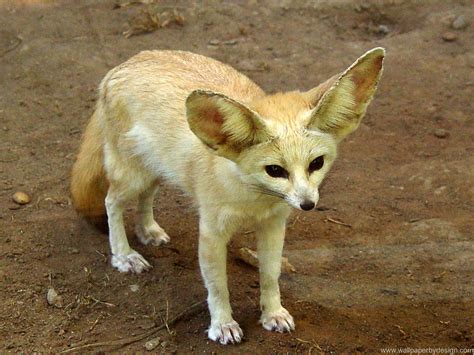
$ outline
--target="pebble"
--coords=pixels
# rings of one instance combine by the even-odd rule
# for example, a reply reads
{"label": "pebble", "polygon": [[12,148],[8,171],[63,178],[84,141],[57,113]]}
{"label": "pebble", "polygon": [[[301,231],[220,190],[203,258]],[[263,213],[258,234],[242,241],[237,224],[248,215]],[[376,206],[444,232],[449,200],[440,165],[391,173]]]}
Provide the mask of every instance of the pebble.
{"label": "pebble", "polygon": [[460,30],[465,29],[468,25],[469,24],[465,16],[464,15],[460,15],[456,17],[451,24],[451,27],[456,30]]}
{"label": "pebble", "polygon": [[449,132],[446,130],[441,128],[434,130],[434,135],[438,138],[443,139],[448,137],[449,136]]}
{"label": "pebble", "polygon": [[384,25],[380,25],[376,28],[376,32],[379,34],[386,35],[390,33],[390,30],[388,26]]}
{"label": "pebble", "polygon": [[355,351],[364,352],[365,348],[363,345],[359,344],[360,345],[357,345],[355,349],[357,350]]}
{"label": "pebble", "polygon": [[231,39],[233,40],[228,40],[223,42],[224,45],[235,45],[239,42],[238,41],[237,39]]}
{"label": "pebble", "polygon": [[439,195],[443,193],[447,188],[447,186],[440,186],[440,187],[435,190],[434,189],[434,194]]}
{"label": "pebble", "polygon": [[14,202],[20,205],[24,205],[29,203],[31,200],[30,196],[24,192],[20,191],[18,191],[13,194],[12,198]]}
{"label": "pebble", "polygon": [[455,33],[451,32],[446,32],[442,34],[442,39],[447,42],[453,42],[457,40],[458,38],[458,37]]}
{"label": "pebble", "polygon": [[399,294],[399,291],[395,289],[389,288],[383,288],[379,290],[381,291],[380,292],[385,294],[394,296]]}
{"label": "pebble", "polygon": [[137,292],[139,289],[139,285],[137,284],[133,284],[129,286],[130,290],[133,292]]}
{"label": "pebble", "polygon": [[52,288],[49,288],[47,294],[47,301],[49,305],[59,308],[62,308],[63,304],[63,300],[61,296]]}
{"label": "pebble", "polygon": [[144,346],[145,346],[146,350],[151,351],[155,349],[159,344],[160,346],[161,341],[160,337],[156,337],[146,342]]}
{"label": "pebble", "polygon": [[216,39],[212,39],[207,43],[210,45],[218,46],[221,43],[220,40]]}

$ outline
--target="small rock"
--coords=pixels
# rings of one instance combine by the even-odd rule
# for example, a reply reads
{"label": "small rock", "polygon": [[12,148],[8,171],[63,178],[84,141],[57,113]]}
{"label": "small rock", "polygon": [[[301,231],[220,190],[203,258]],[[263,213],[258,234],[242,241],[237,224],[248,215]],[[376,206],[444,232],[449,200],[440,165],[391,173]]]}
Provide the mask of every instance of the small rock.
{"label": "small rock", "polygon": [[389,30],[388,26],[384,25],[380,25],[376,28],[376,32],[379,34],[386,35],[389,33],[390,33],[390,28]]}
{"label": "small rock", "polygon": [[217,46],[221,43],[220,40],[216,39],[212,39],[207,43],[210,45]]}
{"label": "small rock", "polygon": [[443,139],[448,137],[449,136],[449,132],[447,130],[440,128],[438,129],[436,129],[433,134],[438,138]]}
{"label": "small rock", "polygon": [[18,191],[13,194],[12,198],[14,202],[20,205],[24,205],[29,203],[31,200],[30,196],[24,192],[20,191]]}
{"label": "small rock", "polygon": [[355,349],[357,350],[355,351],[363,352],[365,351],[365,347],[361,344],[360,344],[358,345],[357,345]]}
{"label": "small rock", "polygon": [[457,34],[456,34],[453,32],[446,32],[442,34],[442,39],[446,42],[453,42],[457,40],[458,38]]}
{"label": "small rock", "polygon": [[380,289],[380,292],[385,294],[394,296],[399,294],[398,290],[390,288],[384,288]]}
{"label": "small rock", "polygon": [[469,24],[465,16],[464,15],[460,15],[456,17],[451,24],[451,27],[456,30],[460,30],[465,29],[468,25]]}
{"label": "small rock", "polygon": [[144,346],[145,346],[146,350],[151,351],[155,349],[161,343],[161,339],[158,337],[156,337],[146,342]]}
{"label": "small rock", "polygon": [[139,285],[137,284],[133,284],[129,286],[130,290],[133,292],[137,292],[139,289]]}
{"label": "small rock", "polygon": [[75,248],[71,248],[69,252],[71,254],[78,254],[80,253],[79,249]]}
{"label": "small rock", "polygon": [[447,188],[447,186],[441,186],[435,190],[434,193],[434,194],[439,195],[443,193]]}
{"label": "small rock", "polygon": [[48,304],[58,308],[62,308],[63,306],[63,300],[61,296],[57,294],[57,293],[53,288],[49,288],[47,294],[47,300]]}
{"label": "small rock", "polygon": [[223,42],[224,45],[235,45],[239,42],[238,41],[237,39],[231,39],[233,40],[228,40]]}
{"label": "small rock", "polygon": [[427,111],[429,114],[433,114],[437,113],[439,109],[438,108],[435,104],[431,104],[427,109]]}

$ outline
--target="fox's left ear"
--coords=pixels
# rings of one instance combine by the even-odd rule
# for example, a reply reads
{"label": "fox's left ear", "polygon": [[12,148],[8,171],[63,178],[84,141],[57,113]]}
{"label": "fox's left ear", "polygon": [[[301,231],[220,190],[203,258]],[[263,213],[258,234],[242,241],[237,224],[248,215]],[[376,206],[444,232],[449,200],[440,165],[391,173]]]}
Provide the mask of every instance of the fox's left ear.
{"label": "fox's left ear", "polygon": [[365,114],[366,110],[374,95],[382,72],[385,49],[378,47],[367,52],[362,56],[345,71],[341,74],[333,77],[324,83],[304,94],[312,107],[314,107],[311,117],[308,124],[308,129],[316,129],[320,131],[332,134],[337,140],[341,140],[347,135],[355,130]]}

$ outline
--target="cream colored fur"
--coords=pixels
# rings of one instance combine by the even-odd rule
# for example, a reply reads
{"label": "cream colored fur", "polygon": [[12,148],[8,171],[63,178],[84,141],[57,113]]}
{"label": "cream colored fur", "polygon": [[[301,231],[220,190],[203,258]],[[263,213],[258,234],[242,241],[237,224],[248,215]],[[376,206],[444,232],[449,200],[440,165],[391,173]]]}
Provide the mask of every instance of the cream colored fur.
{"label": "cream colored fur", "polygon": [[[169,241],[169,237],[153,218],[153,197],[159,187],[158,181],[163,178],[180,187],[191,197],[200,214],[199,258],[202,275],[207,288],[211,321],[208,337],[223,344],[240,342],[243,332],[232,316],[227,286],[226,259],[228,241],[241,227],[256,229],[260,270],[262,324],[265,329],[281,332],[294,330],[294,319],[281,304],[278,282],[286,221],[290,213],[290,206],[298,208],[309,202],[316,204],[319,197],[318,187],[336,157],[336,144],[358,125],[373,95],[382,70],[383,49],[377,48],[367,53],[346,71],[309,92],[291,92],[268,95],[248,78],[226,65],[212,59],[187,52],[171,51],[154,51],[142,52],[109,72],[100,85],[100,95],[92,126],[86,133],[84,145],[73,170],[72,189],[76,207],[86,215],[88,200],[87,191],[93,191],[91,184],[100,183],[108,188],[105,204],[108,220],[113,266],[122,272],[142,272],[152,266],[129,246],[123,223],[124,204],[134,197],[139,199],[136,234],[144,244],[160,245]],[[287,170],[287,178],[269,176],[266,166],[277,165]],[[317,171],[309,172],[309,164],[319,156],[324,156],[324,165]],[[103,156],[103,165],[88,165],[88,151],[95,160]]]}

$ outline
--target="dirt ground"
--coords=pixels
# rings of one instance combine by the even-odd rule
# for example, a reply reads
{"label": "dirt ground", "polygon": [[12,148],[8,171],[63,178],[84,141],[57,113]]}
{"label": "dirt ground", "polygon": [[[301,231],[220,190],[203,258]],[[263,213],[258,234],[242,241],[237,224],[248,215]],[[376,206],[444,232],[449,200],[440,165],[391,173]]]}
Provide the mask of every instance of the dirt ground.
{"label": "dirt ground", "polygon": [[[387,49],[384,75],[378,92],[360,129],[342,144],[338,160],[322,188],[319,211],[295,212],[288,225],[285,253],[298,272],[281,276],[282,300],[296,320],[296,331],[290,334],[271,334],[258,325],[258,271],[235,258],[241,246],[255,247],[251,230],[234,237],[229,250],[229,283],[234,313],[246,336],[241,345],[224,347],[208,341],[205,331],[210,319],[205,305],[155,335],[125,346],[93,346],[82,351],[145,351],[144,342],[158,335],[163,342],[153,351],[223,353],[378,352],[387,347],[474,348],[474,7],[472,1],[316,1],[181,2],[114,6],[117,1],[0,1],[0,352],[58,352],[89,343],[114,341],[146,333],[206,297],[197,261],[197,217],[188,199],[170,186],[163,189],[156,202],[156,218],[173,239],[168,247],[142,247],[133,236],[134,205],[126,213],[131,244],[155,266],[150,272],[139,275],[123,275],[110,267],[107,237],[81,220],[71,206],[67,182],[84,127],[95,106],[97,85],[109,69],[144,49],[177,49],[194,51],[227,62],[251,77],[267,91],[308,89],[342,70],[366,50],[379,45]],[[144,21],[144,11],[171,19],[156,31],[127,38],[122,33]],[[31,203],[20,206],[11,201],[15,191],[26,191],[31,197]],[[62,307],[47,305],[46,294],[51,287],[62,297]]]}

